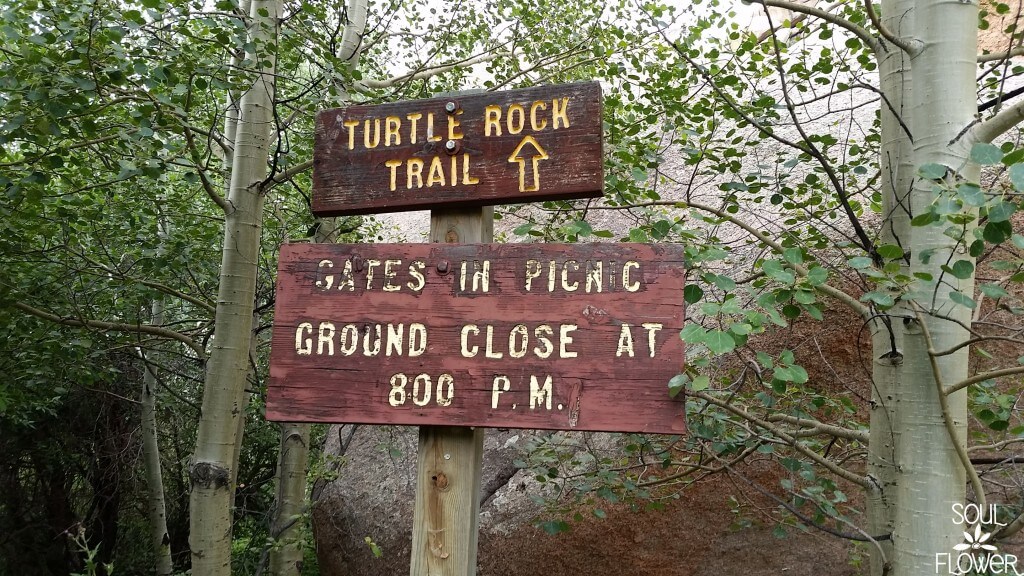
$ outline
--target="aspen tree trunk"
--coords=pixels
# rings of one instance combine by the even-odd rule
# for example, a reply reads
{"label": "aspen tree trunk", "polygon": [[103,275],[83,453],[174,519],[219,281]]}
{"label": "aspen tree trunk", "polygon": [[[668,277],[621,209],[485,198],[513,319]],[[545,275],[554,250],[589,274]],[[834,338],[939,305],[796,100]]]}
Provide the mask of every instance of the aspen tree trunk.
{"label": "aspen tree trunk", "polygon": [[[874,538],[890,535],[894,529],[897,475],[895,418],[898,408],[896,402],[904,356],[904,326],[900,317],[907,312],[900,303],[888,315],[875,317],[872,321],[872,385],[867,475],[871,485],[867,492],[868,533]],[[909,103],[912,97],[910,57],[901,49],[885,41],[884,49],[877,53],[880,89],[884,97],[880,107],[881,135],[880,158],[880,186],[882,197],[883,223],[878,242],[882,245],[893,244],[906,248],[910,235],[909,195],[914,181],[913,149],[909,129]],[[881,20],[884,26],[900,37],[912,37],[913,0],[892,0],[882,4]],[[872,576],[883,576],[892,557],[892,540],[881,539],[870,550]],[[906,263],[901,261],[901,268],[907,269]]]}
{"label": "aspen tree trunk", "polygon": [[[955,239],[943,233],[947,225],[913,226],[906,248],[910,253],[910,271],[933,277],[931,284],[925,282],[910,305],[923,309],[922,322],[908,316],[905,340],[905,358],[897,391],[898,415],[895,422],[898,480],[893,539],[893,576],[918,576],[936,573],[936,553],[949,553],[961,539],[961,528],[952,522],[951,504],[965,500],[965,470],[956,452],[956,444],[965,442],[967,418],[965,391],[950,396],[948,411],[958,435],[952,440],[944,422],[936,380],[936,372],[947,384],[967,377],[968,348],[935,359],[937,369],[933,371],[924,331],[928,331],[937,350],[947,349],[966,340],[967,332],[953,320],[970,325],[970,309],[955,304],[949,299],[950,290],[973,296],[973,276],[961,281],[942,271],[940,266],[960,260],[974,261]],[[914,167],[932,163],[947,166],[950,180],[958,177],[978,181],[978,168],[967,163],[970,150],[959,135],[971,125],[977,112],[976,97],[977,3],[954,0],[916,0],[912,16],[914,48],[911,58],[913,73],[909,118],[914,142]],[[935,199],[934,182],[918,177],[911,194],[912,214],[924,214]]]}
{"label": "aspen tree trunk", "polygon": [[[310,424],[282,423],[281,428],[281,441],[276,482],[277,486],[275,514],[272,522],[271,535],[279,543],[270,550],[269,564],[271,576],[298,576],[302,568],[303,553],[299,528],[305,502],[309,454]],[[348,0],[343,17],[347,18],[338,56],[351,69],[358,65],[359,52],[368,14],[368,0]],[[319,223],[313,241],[319,243],[337,241],[337,223],[335,218],[328,218]],[[340,96],[342,101],[348,101],[347,93]]]}
{"label": "aspen tree trunk", "polygon": [[[141,395],[141,438],[147,490],[147,511],[150,528],[151,540],[155,557],[155,572],[157,576],[170,576],[173,571],[170,542],[167,526],[165,504],[157,429],[156,405],[157,389],[159,384],[156,375],[156,368],[143,362],[144,372]],[[152,305],[152,324],[159,326],[163,324],[164,313],[163,299],[158,297]],[[144,359],[143,353],[140,349],[140,355]]]}
{"label": "aspen tree trunk", "polygon": [[276,503],[274,519],[271,528],[271,535],[277,541],[271,549],[269,559],[270,575],[275,576],[297,576],[301,573],[303,554],[300,533],[301,517],[304,511],[310,431],[310,424],[288,423],[281,423],[281,445],[278,462]]}
{"label": "aspen tree trunk", "polygon": [[235,447],[240,441],[238,420],[245,417],[244,394],[249,361],[263,201],[261,183],[266,175],[271,130],[274,122],[273,104],[276,49],[268,49],[277,39],[280,10],[279,0],[253,0],[250,9],[249,38],[252,51],[246,55],[256,71],[252,87],[241,97],[229,191],[214,336],[204,384],[202,412],[190,474],[192,489],[190,500],[190,539],[193,576],[230,575],[232,478]]}

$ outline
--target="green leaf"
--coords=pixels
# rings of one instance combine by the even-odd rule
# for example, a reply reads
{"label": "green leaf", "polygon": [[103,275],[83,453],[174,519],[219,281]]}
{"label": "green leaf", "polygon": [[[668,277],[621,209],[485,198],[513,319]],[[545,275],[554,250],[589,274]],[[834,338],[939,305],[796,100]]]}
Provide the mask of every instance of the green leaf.
{"label": "green leaf", "polygon": [[993,244],[1000,244],[1013,236],[1013,231],[1011,223],[1007,221],[994,222],[990,220],[985,226],[983,230],[983,238],[987,241]]}
{"label": "green leaf", "polygon": [[777,260],[765,260],[762,264],[762,268],[766,275],[784,284],[792,284],[795,280],[795,275],[790,271],[784,268],[782,263]]}
{"label": "green leaf", "polygon": [[955,291],[951,291],[949,294],[949,298],[955,303],[965,306],[970,309],[976,308],[976,302],[971,298],[959,292]]}
{"label": "green leaf", "polygon": [[953,263],[952,267],[944,265],[942,267],[943,270],[951,274],[958,279],[967,279],[971,277],[974,272],[974,266],[970,261],[960,260]]}
{"label": "green leaf", "polygon": [[988,218],[990,222],[1001,222],[1008,221],[1014,213],[1016,209],[1015,204],[1001,200],[1000,200],[988,208]]}
{"label": "green leaf", "polygon": [[899,246],[894,244],[888,244],[877,247],[877,252],[882,258],[890,260],[898,259],[903,257],[904,253],[903,249]]}
{"label": "green leaf", "polygon": [[975,143],[970,152],[970,157],[972,161],[982,165],[990,165],[1000,163],[1003,158],[1003,154],[1001,150],[998,146],[988,143]]}
{"label": "green leaf", "polygon": [[684,289],[684,301],[688,304],[694,304],[700,301],[704,295],[704,291],[700,286],[693,284],[687,284]]}
{"label": "green leaf", "polygon": [[884,292],[878,291],[870,291],[864,294],[863,294],[860,300],[866,302],[872,302],[884,308],[892,307],[895,303],[895,302],[892,296]]}
{"label": "green leaf", "polygon": [[691,323],[686,325],[680,332],[680,338],[685,342],[691,344],[699,344],[704,342],[707,334],[706,330],[698,324]]}
{"label": "green leaf", "polygon": [[735,350],[736,343],[732,335],[723,331],[715,329],[708,332],[704,342],[710,351],[715,354],[724,354]]}
{"label": "green leaf", "polygon": [[921,177],[930,180],[939,180],[945,177],[947,171],[947,167],[943,165],[934,163],[929,163],[920,167],[918,172]]}
{"label": "green leaf", "polygon": [[820,286],[826,282],[829,274],[828,270],[820,266],[814,266],[808,270],[806,279],[809,284],[813,286]]}
{"label": "green leaf", "polygon": [[803,261],[803,254],[801,249],[797,248],[788,248],[783,253],[783,258],[788,262],[792,264],[801,264]]}
{"label": "green leaf", "polygon": [[1018,191],[1024,191],[1024,164],[1013,164],[1008,171],[1008,176],[1013,187]]}
{"label": "green leaf", "polygon": [[513,230],[513,234],[518,235],[526,235],[534,228],[535,224],[532,222],[527,222],[517,227]]}
{"label": "green leaf", "polygon": [[984,206],[987,202],[987,197],[978,185],[969,183],[964,183],[958,186],[957,193],[966,205],[974,207],[979,207]]}
{"label": "green leaf", "polygon": [[702,391],[708,389],[710,385],[710,378],[706,375],[700,375],[692,381],[690,388],[694,391]]}
{"label": "green leaf", "polygon": [[979,286],[979,290],[987,297],[994,298],[1001,298],[1006,297],[1009,295],[1007,291],[999,285],[986,283]]}
{"label": "green leaf", "polygon": [[989,424],[989,428],[995,431],[1003,431],[1009,428],[1009,422],[1006,420],[995,420]]}
{"label": "green leaf", "polygon": [[685,387],[689,381],[689,377],[684,374],[678,374],[671,378],[668,383],[669,395],[671,398],[675,398]]}
{"label": "green leaf", "polygon": [[848,265],[855,269],[863,269],[872,266],[873,262],[870,257],[862,256],[858,256],[848,260]]}

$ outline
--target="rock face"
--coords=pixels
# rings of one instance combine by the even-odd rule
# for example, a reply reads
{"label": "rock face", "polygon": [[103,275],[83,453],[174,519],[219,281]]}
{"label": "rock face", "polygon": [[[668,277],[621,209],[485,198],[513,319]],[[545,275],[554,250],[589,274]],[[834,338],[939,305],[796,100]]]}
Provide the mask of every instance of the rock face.
{"label": "rock face", "polygon": [[[325,455],[337,465],[337,478],[314,487],[313,523],[316,536],[318,560],[322,574],[341,576],[391,576],[405,573],[409,570],[418,434],[415,427],[347,426],[330,429]],[[515,430],[486,430],[481,486],[482,500],[480,522],[481,536],[506,535],[524,525],[540,511],[540,507],[524,495],[527,485],[536,484],[525,471],[516,469],[512,462],[521,456],[520,445],[538,432]],[[375,557],[367,537],[381,550],[381,557]]]}

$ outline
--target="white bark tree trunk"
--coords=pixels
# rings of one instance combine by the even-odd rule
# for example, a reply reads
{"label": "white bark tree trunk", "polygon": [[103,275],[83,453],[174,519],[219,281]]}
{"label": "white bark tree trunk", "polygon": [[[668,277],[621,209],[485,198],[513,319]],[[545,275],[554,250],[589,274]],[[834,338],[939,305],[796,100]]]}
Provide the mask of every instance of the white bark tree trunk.
{"label": "white bark tree trunk", "polygon": [[271,131],[274,125],[273,103],[276,50],[268,50],[268,46],[276,42],[281,7],[279,0],[255,0],[251,3],[249,37],[254,51],[246,55],[256,73],[252,87],[241,97],[228,200],[214,336],[204,386],[202,412],[190,474],[192,489],[190,501],[190,538],[193,576],[230,575],[232,478],[235,447],[240,441],[238,420],[245,417],[244,392],[249,361],[263,201],[261,183],[266,176]]}
{"label": "white bark tree trunk", "polygon": [[[155,572],[157,576],[170,576],[173,571],[170,542],[167,526],[165,504],[157,429],[156,405],[157,391],[159,385],[155,367],[145,363],[145,357],[142,355],[144,372],[141,395],[141,418],[140,429],[147,490],[147,511],[152,545],[155,556]],[[163,298],[158,298],[152,305],[152,323],[158,326],[163,324]],[[144,354],[140,349],[140,355]]]}
{"label": "white bark tree trunk", "polygon": [[[940,266],[959,260],[972,260],[958,241],[943,233],[947,224],[912,227],[907,247],[910,252],[911,272],[932,275],[932,286],[924,285],[913,305],[923,308],[922,323],[908,317],[905,341],[905,359],[897,389],[896,446],[898,480],[893,539],[893,576],[916,576],[935,573],[936,553],[950,553],[961,538],[961,528],[952,522],[952,503],[965,501],[965,470],[957,455],[955,442],[965,443],[967,418],[966,397],[964,391],[949,397],[949,414],[957,430],[957,439],[951,438],[944,421],[936,375],[946,382],[957,381],[967,376],[967,347],[956,353],[937,358],[934,372],[924,331],[928,331],[937,349],[949,348],[964,341],[967,335],[952,319],[970,325],[970,309],[953,304],[948,295],[952,289],[973,296],[973,277],[961,281],[942,271]],[[921,43],[910,59],[913,70],[910,124],[914,140],[914,166],[937,163],[949,167],[950,179],[961,177],[977,181],[978,171],[967,163],[969,150],[958,137],[973,121],[977,111],[976,96],[977,3],[954,0],[916,0],[913,15],[913,38]],[[911,196],[912,215],[924,214],[935,199],[934,182],[917,177]]]}
{"label": "white bark tree trunk", "polygon": [[[297,576],[301,572],[303,553],[299,531],[306,493],[310,430],[310,424],[282,423],[281,428],[281,440],[278,465],[276,507],[270,535],[279,543],[271,549],[269,563],[271,576]],[[348,0],[344,13],[338,16],[347,18],[338,56],[351,70],[358,65],[359,54],[368,16],[368,0]],[[313,241],[320,243],[337,241],[336,219],[330,218],[319,223]],[[342,93],[342,100],[347,100],[347,94]]]}
{"label": "white bark tree trunk", "polygon": [[[867,494],[868,533],[874,537],[889,535],[894,529],[897,476],[895,415],[897,410],[896,400],[904,356],[904,326],[899,316],[905,312],[899,304],[889,315],[875,317],[871,322],[873,367],[867,474],[872,485]],[[881,135],[880,158],[880,187],[882,195],[883,225],[877,241],[881,244],[896,244],[904,247],[910,236],[909,196],[914,180],[913,150],[909,128],[909,105],[912,99],[910,57],[898,47],[885,43],[885,49],[877,53],[880,89],[884,97],[880,107]],[[902,38],[913,34],[913,0],[892,0],[882,4],[881,18],[883,25]],[[892,557],[892,540],[882,538],[871,549],[871,576],[883,576]],[[904,269],[909,267],[901,262]]]}
{"label": "white bark tree trunk", "polygon": [[270,552],[270,575],[275,576],[297,576],[301,573],[303,552],[300,534],[301,517],[304,512],[308,455],[309,451],[310,424],[284,423],[280,425],[282,437],[278,465],[276,505],[273,523],[271,527],[271,536],[276,541]]}

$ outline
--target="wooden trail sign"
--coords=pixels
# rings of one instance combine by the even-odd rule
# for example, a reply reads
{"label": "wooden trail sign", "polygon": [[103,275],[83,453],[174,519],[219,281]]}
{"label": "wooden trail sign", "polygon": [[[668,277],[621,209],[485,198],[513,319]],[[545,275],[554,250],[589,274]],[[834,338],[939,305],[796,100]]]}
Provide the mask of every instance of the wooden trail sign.
{"label": "wooden trail sign", "polygon": [[681,370],[684,360],[682,343],[684,270],[682,246],[665,244],[486,244],[464,245],[422,244],[332,245],[290,244],[281,249],[266,418],[283,421],[442,425],[670,433],[685,433],[683,403],[669,399],[667,381]]}
{"label": "wooden trail sign", "polygon": [[312,211],[317,216],[364,214],[443,207],[473,206],[601,196],[603,188],[602,147],[602,106],[600,84],[591,82],[466,95],[319,111],[315,130]]}

